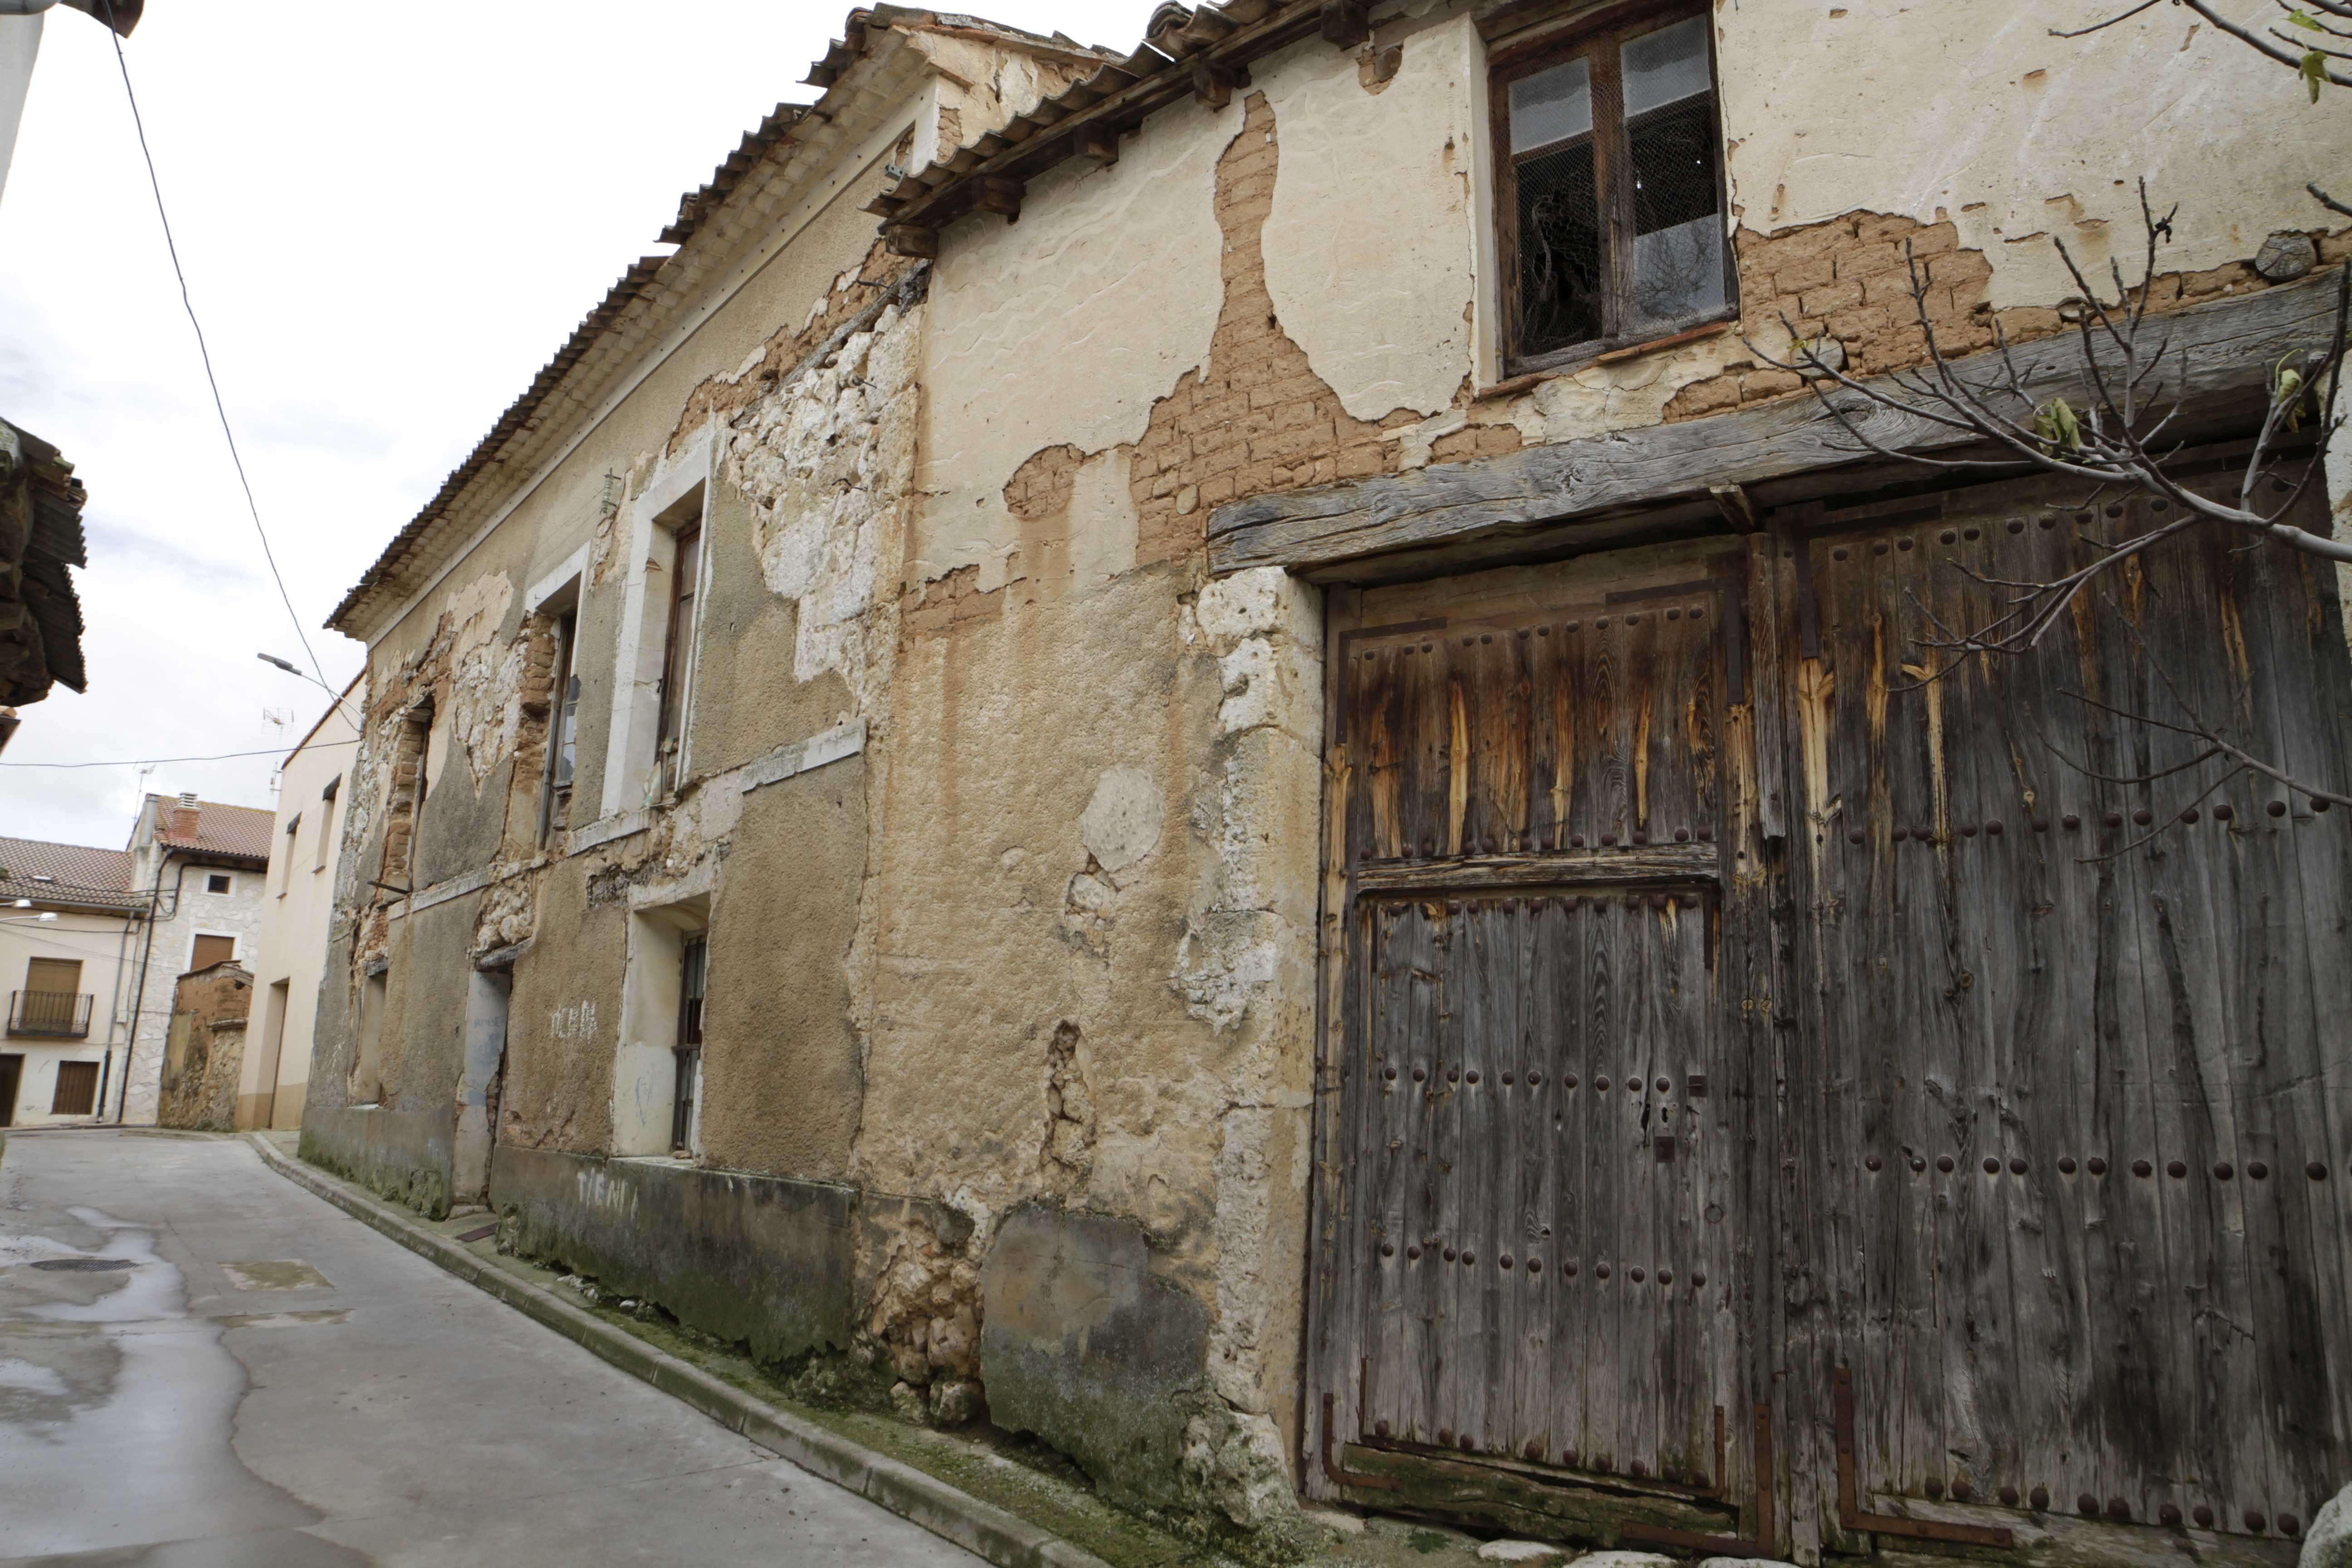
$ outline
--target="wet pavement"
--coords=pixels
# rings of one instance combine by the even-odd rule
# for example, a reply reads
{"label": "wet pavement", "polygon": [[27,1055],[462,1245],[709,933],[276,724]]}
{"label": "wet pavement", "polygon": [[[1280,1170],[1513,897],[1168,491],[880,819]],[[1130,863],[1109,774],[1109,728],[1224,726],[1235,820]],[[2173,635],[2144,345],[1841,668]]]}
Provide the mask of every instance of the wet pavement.
{"label": "wet pavement", "polygon": [[345,1568],[349,1565],[606,1563],[974,1564],[979,1559],[754,1446],[454,1278],[272,1173],[242,1141],[139,1132],[11,1132],[0,1155],[0,1564],[54,1563],[170,1568]]}

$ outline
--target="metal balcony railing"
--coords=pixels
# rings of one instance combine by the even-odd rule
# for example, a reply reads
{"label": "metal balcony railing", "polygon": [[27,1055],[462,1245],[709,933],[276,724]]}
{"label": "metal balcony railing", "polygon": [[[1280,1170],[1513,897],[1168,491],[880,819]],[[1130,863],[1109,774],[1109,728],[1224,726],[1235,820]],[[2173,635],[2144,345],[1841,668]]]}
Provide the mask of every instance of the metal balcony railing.
{"label": "metal balcony railing", "polygon": [[9,1036],[79,1039],[88,1037],[95,997],[89,994],[32,991],[11,992],[7,1026]]}

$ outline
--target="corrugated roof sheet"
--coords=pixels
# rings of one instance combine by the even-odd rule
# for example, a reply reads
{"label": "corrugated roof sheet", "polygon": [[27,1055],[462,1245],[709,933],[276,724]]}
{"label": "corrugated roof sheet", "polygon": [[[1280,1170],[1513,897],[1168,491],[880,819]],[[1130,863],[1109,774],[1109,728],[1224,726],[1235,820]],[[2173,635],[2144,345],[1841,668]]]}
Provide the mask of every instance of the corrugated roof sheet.
{"label": "corrugated roof sheet", "polygon": [[19,899],[108,910],[127,910],[143,906],[144,897],[131,890],[132,858],[127,851],[0,837],[0,901]]}
{"label": "corrugated roof sheet", "polygon": [[164,847],[198,855],[267,862],[271,852],[275,820],[274,812],[224,804],[200,801],[197,831],[194,837],[183,837],[172,832],[173,812],[180,805],[177,797],[149,795],[148,799],[158,806],[156,841]]}

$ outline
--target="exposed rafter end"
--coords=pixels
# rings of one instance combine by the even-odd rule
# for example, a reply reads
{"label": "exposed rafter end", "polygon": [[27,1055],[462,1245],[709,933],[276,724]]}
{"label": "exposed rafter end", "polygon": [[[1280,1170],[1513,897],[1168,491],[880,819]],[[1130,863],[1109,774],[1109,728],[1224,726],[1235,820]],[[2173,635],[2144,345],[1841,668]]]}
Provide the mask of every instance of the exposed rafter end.
{"label": "exposed rafter end", "polygon": [[898,256],[925,259],[935,259],[939,253],[939,237],[937,229],[908,225],[890,225],[886,227],[886,247],[890,253]]}
{"label": "exposed rafter end", "polygon": [[1709,492],[1719,511],[1737,532],[1752,533],[1763,531],[1760,514],[1742,485],[1736,483],[1709,485]]}
{"label": "exposed rafter end", "polygon": [[1224,108],[1230,101],[1235,89],[1248,86],[1248,77],[1245,68],[1222,66],[1213,63],[1204,56],[1196,55],[1191,58],[1189,64],[1193,94],[1202,106],[1213,110]]}
{"label": "exposed rafter end", "polygon": [[1090,161],[1099,166],[1108,166],[1117,162],[1118,155],[1118,134],[1116,127],[1102,121],[1094,121],[1079,126],[1074,133],[1073,153],[1076,157]]}
{"label": "exposed rafter end", "polygon": [[1370,32],[1369,0],[1324,0],[1321,11],[1321,33],[1326,41],[1339,47],[1352,47],[1366,42]]}
{"label": "exposed rafter end", "polygon": [[978,180],[974,202],[974,210],[1002,214],[1010,221],[1017,221],[1025,192],[1025,183],[1020,179],[1000,176],[986,176]]}

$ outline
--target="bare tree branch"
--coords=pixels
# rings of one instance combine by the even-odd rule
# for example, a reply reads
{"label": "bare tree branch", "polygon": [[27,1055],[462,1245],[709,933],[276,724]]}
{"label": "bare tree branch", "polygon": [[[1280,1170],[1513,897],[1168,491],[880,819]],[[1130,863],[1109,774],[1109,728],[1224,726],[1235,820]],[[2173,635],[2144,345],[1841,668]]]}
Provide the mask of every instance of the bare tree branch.
{"label": "bare tree branch", "polygon": [[[1945,471],[2036,469],[2090,486],[2089,506],[2106,494],[2146,497],[2163,521],[2112,539],[2078,530],[2091,554],[2083,563],[2051,578],[2005,577],[1949,562],[1990,599],[1976,624],[1952,625],[1912,595],[1923,633],[1911,639],[1923,652],[1917,687],[1939,681],[1975,657],[2026,655],[2071,616],[2105,579],[2191,533],[2217,530],[2242,537],[2245,550],[2271,545],[2338,563],[2352,563],[2352,544],[2287,521],[2324,476],[2325,446],[2341,426],[2336,404],[2352,336],[2352,266],[2338,269],[2334,322],[2326,346],[2289,355],[2266,368],[2266,406],[2231,495],[2192,483],[2172,465],[2180,445],[2168,435],[2182,409],[2162,398],[2168,334],[2148,330],[2161,247],[2172,239],[2178,207],[2158,214],[2141,181],[2142,236],[2134,283],[2116,259],[2100,286],[2062,241],[2053,243],[2078,293],[2064,310],[2079,356],[2079,405],[2046,394],[2047,368],[2021,351],[1994,317],[1990,351],[1955,360],[1939,337],[1927,265],[1906,246],[1912,309],[1926,363],[1866,379],[1781,317],[1791,346],[1780,358],[1748,342],[1762,362],[1803,376],[1822,411],[1857,451]],[[2203,721],[2143,643],[2142,651],[2189,721],[2186,726],[2137,714],[2128,718],[2200,740],[2196,766],[2221,761],[2227,777],[2251,770],[2321,803],[2352,804],[2352,797],[2294,777]],[[1882,414],[1978,438],[1992,457],[1931,458],[1903,449],[1899,435],[1873,431],[1873,416]],[[2320,438],[2307,454],[2293,451],[2308,420]],[[2352,18],[2352,0],[2327,0],[2330,15]],[[2352,216],[2314,186],[2314,197]]]}

